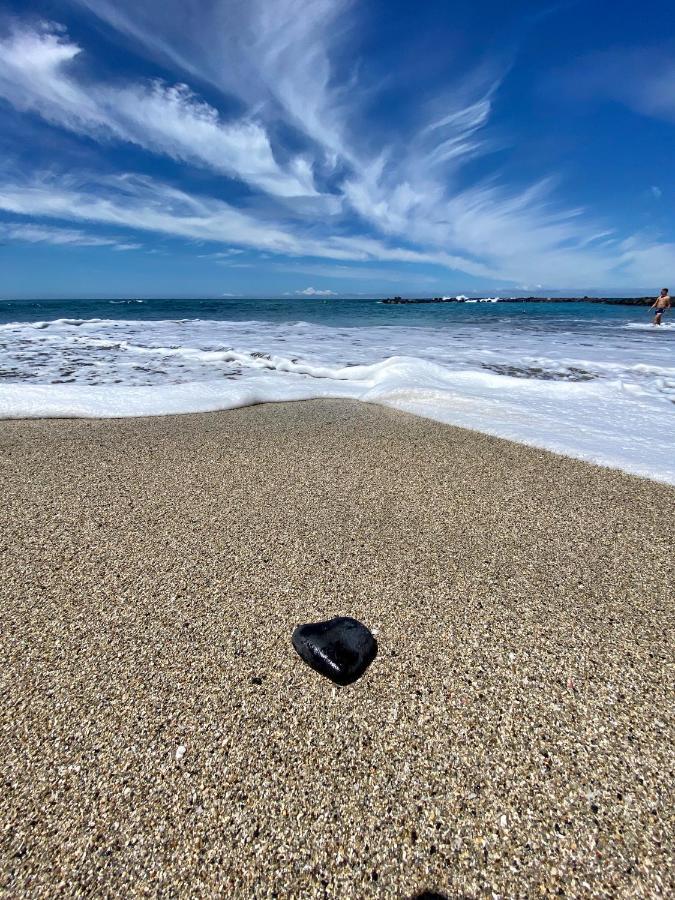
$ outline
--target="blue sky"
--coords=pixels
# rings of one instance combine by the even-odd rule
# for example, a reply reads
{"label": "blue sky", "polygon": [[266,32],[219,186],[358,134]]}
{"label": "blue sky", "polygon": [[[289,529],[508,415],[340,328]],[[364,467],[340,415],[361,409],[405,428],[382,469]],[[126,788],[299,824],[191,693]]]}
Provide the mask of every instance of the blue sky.
{"label": "blue sky", "polygon": [[674,173],[675,99],[675,8],[671,2],[575,2],[399,0],[76,0],[38,3],[11,1],[0,7],[0,296],[227,296],[437,294],[461,291],[652,290],[675,281]]}

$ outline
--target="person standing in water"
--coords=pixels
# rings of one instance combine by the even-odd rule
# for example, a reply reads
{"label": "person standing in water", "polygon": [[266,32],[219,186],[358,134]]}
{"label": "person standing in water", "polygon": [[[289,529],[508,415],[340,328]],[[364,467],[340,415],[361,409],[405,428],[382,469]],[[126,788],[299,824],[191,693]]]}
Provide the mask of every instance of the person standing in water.
{"label": "person standing in water", "polygon": [[667,288],[663,288],[659,296],[651,307],[654,311],[654,320],[653,324],[660,326],[662,323],[662,317],[664,312],[671,307],[671,299]]}

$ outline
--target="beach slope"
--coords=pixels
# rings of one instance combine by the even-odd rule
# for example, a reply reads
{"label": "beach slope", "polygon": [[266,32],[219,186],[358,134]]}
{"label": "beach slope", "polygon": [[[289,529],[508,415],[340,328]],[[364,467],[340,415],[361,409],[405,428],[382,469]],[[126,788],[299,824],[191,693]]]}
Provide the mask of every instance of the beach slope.
{"label": "beach slope", "polygon": [[[673,594],[672,529],[675,488],[367,404],[316,401],[262,406],[214,414],[149,419],[2,422],[0,426],[0,770],[0,891],[8,896],[327,897],[411,897],[431,889],[447,896],[664,896],[672,892],[673,728]],[[289,642],[295,625],[335,615],[354,615],[377,633],[379,655],[364,677],[352,687],[338,689],[302,663]]]}

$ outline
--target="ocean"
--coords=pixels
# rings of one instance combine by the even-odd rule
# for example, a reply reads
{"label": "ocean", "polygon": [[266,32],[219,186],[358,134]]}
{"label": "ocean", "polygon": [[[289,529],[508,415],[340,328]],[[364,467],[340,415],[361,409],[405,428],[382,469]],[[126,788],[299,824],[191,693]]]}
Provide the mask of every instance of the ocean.
{"label": "ocean", "polygon": [[663,327],[655,328],[648,308],[574,302],[541,304],[485,302],[398,306],[371,300],[292,298],[280,300],[96,300],[0,301],[0,418],[47,417],[124,417],[220,410],[258,403],[319,398],[347,398],[380,404],[675,484],[675,312],[668,313]]}

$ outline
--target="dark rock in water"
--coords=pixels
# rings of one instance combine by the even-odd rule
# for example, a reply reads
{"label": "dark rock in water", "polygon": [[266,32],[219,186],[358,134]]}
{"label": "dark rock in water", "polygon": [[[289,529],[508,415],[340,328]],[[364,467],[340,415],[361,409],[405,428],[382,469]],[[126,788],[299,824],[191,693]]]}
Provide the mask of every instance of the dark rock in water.
{"label": "dark rock in water", "polygon": [[298,626],[292,634],[293,647],[307,664],[336,683],[343,686],[353,683],[363,674],[377,654],[377,642],[367,627],[351,617],[338,617],[322,622]]}

